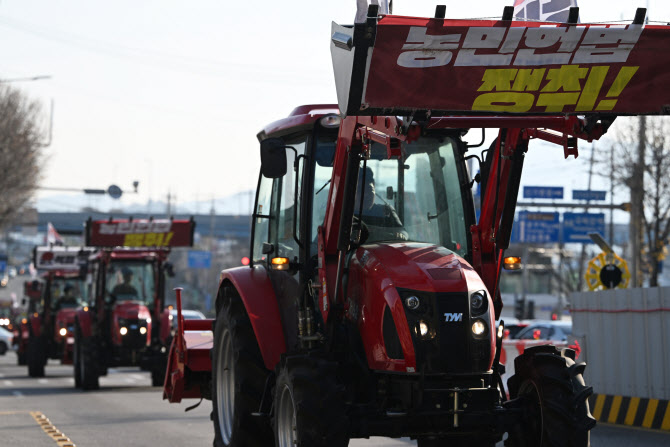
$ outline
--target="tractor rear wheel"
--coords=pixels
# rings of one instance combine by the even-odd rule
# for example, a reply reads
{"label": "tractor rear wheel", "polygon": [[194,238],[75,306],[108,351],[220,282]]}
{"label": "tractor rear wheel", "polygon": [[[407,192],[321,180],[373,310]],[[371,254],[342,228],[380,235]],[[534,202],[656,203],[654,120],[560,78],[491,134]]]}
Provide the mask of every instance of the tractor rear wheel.
{"label": "tractor rear wheel", "polygon": [[75,345],[75,350],[78,350],[79,360],[78,358],[79,367],[80,383],[82,390],[94,390],[99,388],[99,348],[95,338],[91,336],[87,337],[81,336],[79,339],[80,343]]}
{"label": "tractor rear wheel", "polygon": [[585,363],[575,363],[575,352],[570,349],[559,350],[551,345],[528,347],[524,353],[515,359],[515,374],[507,381],[511,399],[524,397],[525,420],[510,431],[506,446],[515,447],[588,447],[590,443],[590,431],[597,423],[590,413],[587,399],[593,392],[592,388],[585,386],[583,378]]}
{"label": "tractor rear wheel", "polygon": [[212,364],[212,417],[215,432],[214,447],[266,447],[272,445],[272,433],[268,418],[251,415],[259,410],[266,382],[270,373],[265,367],[251,323],[241,300],[234,289],[227,288],[223,290],[222,303],[217,316],[214,331],[214,344],[211,352]]}
{"label": "tractor rear wheel", "polygon": [[349,443],[348,421],[343,397],[345,389],[336,377],[336,364],[325,360],[307,357],[284,357],[278,367],[277,377],[274,395],[274,415],[275,447],[346,447]]}
{"label": "tractor rear wheel", "polygon": [[43,336],[34,336],[29,339],[27,349],[27,356],[28,375],[31,377],[44,377],[45,373],[46,355],[46,342]]}
{"label": "tractor rear wheel", "polygon": [[[164,384],[165,379],[166,369],[155,368],[151,370],[151,372],[152,386],[157,387],[157,386],[161,386],[161,388]],[[167,368],[167,366],[164,367]]]}

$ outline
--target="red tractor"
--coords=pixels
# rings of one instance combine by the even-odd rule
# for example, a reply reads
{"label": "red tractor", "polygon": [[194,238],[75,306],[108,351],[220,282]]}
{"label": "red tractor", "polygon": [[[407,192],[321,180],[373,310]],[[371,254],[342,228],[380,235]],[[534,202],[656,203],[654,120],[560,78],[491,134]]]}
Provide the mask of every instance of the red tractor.
{"label": "red tractor", "polygon": [[30,333],[30,329],[28,323],[28,316],[35,314],[39,308],[44,283],[37,279],[24,281],[24,296],[22,300],[22,307],[23,311],[16,317],[14,330],[14,343],[17,355],[17,364],[22,366],[26,364],[26,355],[28,342]]}
{"label": "red tractor", "polygon": [[99,376],[106,375],[108,367],[123,366],[138,366],[151,372],[153,386],[162,385],[164,381],[168,349],[171,341],[171,318],[169,309],[165,307],[165,284],[167,276],[173,276],[172,264],[167,261],[171,247],[192,246],[195,222],[192,220],[111,220],[105,221],[88,221],[86,225],[86,245],[102,248],[90,258],[88,280],[91,296],[91,305],[77,309],[75,329],[74,379],[76,387],[86,390],[99,388]]}
{"label": "red tractor", "polygon": [[[19,362],[26,361],[29,377],[43,377],[48,359],[59,359],[62,364],[72,364],[74,336],[74,322],[76,308],[87,303],[88,296],[84,281],[85,266],[92,250],[79,247],[35,247],[34,252],[34,265],[42,277],[42,287],[37,283],[24,284],[29,299],[28,308],[29,312],[22,327],[19,343]],[[41,292],[41,296],[37,299],[37,292]]]}
{"label": "red tractor", "polygon": [[[259,133],[261,169],[252,221],[251,265],[222,271],[217,297],[212,346],[204,342],[208,327],[181,320],[171,353],[164,397],[175,403],[188,396],[212,398],[215,446],[339,447],[348,445],[350,439],[378,436],[415,438],[420,446],[492,446],[507,434],[507,446],[587,446],[594,422],[587,401],[593,390],[583,383],[584,363],[575,363],[575,351],[547,346],[529,348],[515,360],[515,372],[505,387],[500,356],[504,325],[494,326],[502,310],[499,283],[502,267],[520,268],[520,259],[506,259],[525,155],[533,138],[559,144],[567,156],[577,156],[577,138],[591,141],[604,135],[617,114],[656,114],[668,112],[670,92],[655,81],[670,68],[670,56],[654,49],[670,45],[670,26],[643,26],[644,12],[631,25],[578,25],[576,10],[571,11],[571,23],[514,22],[509,7],[501,20],[445,20],[442,6],[433,19],[380,15],[371,6],[366,23],[348,27],[333,24],[331,47],[339,105],[298,106],[290,116],[269,125]],[[497,137],[481,161],[464,138],[474,129],[497,128]],[[481,215],[476,221],[473,189],[478,181],[481,189]],[[469,159],[478,159],[480,175],[469,173]]]}

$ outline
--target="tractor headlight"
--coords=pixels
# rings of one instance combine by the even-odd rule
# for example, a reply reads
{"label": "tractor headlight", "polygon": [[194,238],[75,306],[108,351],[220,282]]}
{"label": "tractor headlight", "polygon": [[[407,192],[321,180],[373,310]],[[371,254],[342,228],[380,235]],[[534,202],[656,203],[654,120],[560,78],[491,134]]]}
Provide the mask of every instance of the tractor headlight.
{"label": "tractor headlight", "polygon": [[471,307],[472,315],[480,315],[486,311],[488,306],[486,295],[484,291],[480,291],[473,293],[470,297],[470,303]]}
{"label": "tractor headlight", "polygon": [[486,332],[487,331],[487,327],[484,321],[480,319],[477,319],[473,322],[472,327],[472,331],[475,337],[479,337],[483,336]]}
{"label": "tractor headlight", "polygon": [[120,335],[124,336],[125,335],[128,333],[128,329],[124,326],[125,327],[121,327],[119,331]]}
{"label": "tractor headlight", "polygon": [[435,330],[432,329],[430,323],[424,320],[420,320],[415,327],[415,331],[418,336],[423,339],[426,340],[435,338],[436,334]]}
{"label": "tractor headlight", "polygon": [[62,336],[66,336],[67,332],[67,329],[66,328],[62,328],[59,330],[59,334]]}
{"label": "tractor headlight", "polygon": [[145,327],[140,327],[139,331],[141,335],[145,335],[147,332],[147,328]]}
{"label": "tractor headlight", "polygon": [[405,302],[405,303],[408,309],[414,310],[418,309],[420,305],[420,301],[418,297],[416,296],[411,296],[407,298],[406,297]]}

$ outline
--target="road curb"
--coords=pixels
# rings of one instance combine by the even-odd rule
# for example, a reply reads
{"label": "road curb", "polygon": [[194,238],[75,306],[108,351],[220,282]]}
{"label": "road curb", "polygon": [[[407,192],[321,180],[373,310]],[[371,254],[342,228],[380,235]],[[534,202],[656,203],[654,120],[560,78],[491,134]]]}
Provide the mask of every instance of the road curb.
{"label": "road curb", "polygon": [[646,428],[666,431],[670,432],[670,401],[666,400],[599,394],[594,394],[589,399],[589,404],[592,414],[597,421],[613,424]]}

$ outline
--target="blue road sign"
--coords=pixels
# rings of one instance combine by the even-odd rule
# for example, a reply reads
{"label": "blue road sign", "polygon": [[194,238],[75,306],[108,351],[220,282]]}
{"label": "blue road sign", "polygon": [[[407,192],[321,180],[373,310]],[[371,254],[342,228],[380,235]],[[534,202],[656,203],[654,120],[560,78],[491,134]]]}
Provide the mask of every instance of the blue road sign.
{"label": "blue road sign", "polygon": [[207,251],[195,250],[188,250],[188,268],[195,269],[209,269],[211,266],[211,258],[212,260],[211,252]]}
{"label": "blue road sign", "polygon": [[524,186],[523,191],[523,198],[532,199],[563,199],[564,195],[564,188],[562,187],[529,186]]}
{"label": "blue road sign", "polygon": [[579,213],[565,212],[563,215],[563,243],[593,243],[588,235],[590,233],[596,233],[605,234],[605,213]]}
{"label": "blue road sign", "polygon": [[572,200],[585,200],[598,201],[602,201],[606,200],[607,191],[594,190],[572,190]]}
{"label": "blue road sign", "polygon": [[555,212],[529,212],[523,211],[519,213],[519,217],[514,229],[519,229],[513,232],[512,239],[513,242],[529,243],[558,243],[560,235],[560,226],[559,213]]}

